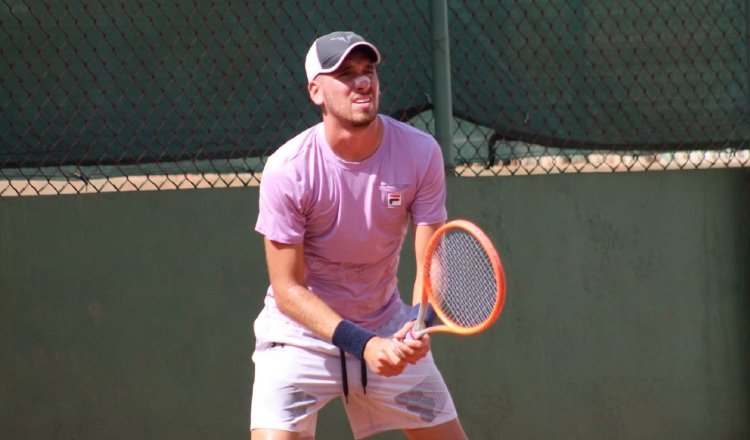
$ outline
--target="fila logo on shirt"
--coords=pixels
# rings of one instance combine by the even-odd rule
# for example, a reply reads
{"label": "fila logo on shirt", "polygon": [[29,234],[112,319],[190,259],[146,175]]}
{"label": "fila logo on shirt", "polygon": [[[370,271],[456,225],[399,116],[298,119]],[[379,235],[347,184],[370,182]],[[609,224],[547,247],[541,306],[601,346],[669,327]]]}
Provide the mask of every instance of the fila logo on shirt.
{"label": "fila logo on shirt", "polygon": [[391,193],[387,194],[387,206],[390,207],[394,207],[401,206],[402,202],[402,198],[401,194],[397,193]]}

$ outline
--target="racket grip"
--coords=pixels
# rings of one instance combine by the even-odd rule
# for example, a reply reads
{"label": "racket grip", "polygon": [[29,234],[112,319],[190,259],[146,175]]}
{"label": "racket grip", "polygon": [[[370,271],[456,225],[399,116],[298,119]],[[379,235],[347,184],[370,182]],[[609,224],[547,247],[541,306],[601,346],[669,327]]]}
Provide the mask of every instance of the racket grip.
{"label": "racket grip", "polygon": [[[426,309],[423,318],[425,327],[429,327],[435,324],[437,316],[431,304],[427,303]],[[417,320],[419,316],[419,312],[421,304],[417,304],[412,307],[408,314],[407,321],[413,321]]]}
{"label": "racket grip", "polygon": [[409,317],[409,321],[414,321],[412,328],[407,333],[405,338],[411,340],[421,339],[422,336],[426,333],[427,323],[425,319],[427,314],[428,314],[425,309],[430,307],[428,303],[425,308],[424,305],[417,305],[412,308]]}
{"label": "racket grip", "polygon": [[412,340],[421,339],[422,337],[426,332],[426,326],[423,325],[421,329],[414,330],[414,327],[407,332],[405,339]]}

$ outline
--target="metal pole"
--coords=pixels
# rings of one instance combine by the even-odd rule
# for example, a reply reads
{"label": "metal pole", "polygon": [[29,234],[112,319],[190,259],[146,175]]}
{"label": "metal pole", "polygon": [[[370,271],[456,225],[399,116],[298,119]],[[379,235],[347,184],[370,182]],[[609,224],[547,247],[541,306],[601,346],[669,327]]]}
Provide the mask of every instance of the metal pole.
{"label": "metal pole", "polygon": [[746,63],[745,67],[746,71],[746,81],[747,79],[745,96],[746,102],[746,110],[745,121],[750,111],[750,92],[746,91],[750,89],[750,0],[745,2],[746,11],[745,9],[745,38],[744,38],[746,57]]}
{"label": "metal pole", "polygon": [[450,45],[448,21],[448,11],[447,0],[435,0],[431,1],[432,53],[433,75],[433,113],[435,124],[435,137],[442,149],[444,161],[447,169],[452,169],[454,164],[452,117],[452,96],[450,66]]}

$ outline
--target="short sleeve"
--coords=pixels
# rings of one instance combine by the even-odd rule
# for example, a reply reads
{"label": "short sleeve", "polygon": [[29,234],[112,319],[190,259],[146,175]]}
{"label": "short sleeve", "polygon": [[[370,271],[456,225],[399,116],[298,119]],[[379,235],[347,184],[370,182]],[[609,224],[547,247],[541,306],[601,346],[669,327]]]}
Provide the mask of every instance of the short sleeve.
{"label": "short sleeve", "polygon": [[275,162],[269,161],[265,166],[260,186],[259,209],[255,230],[273,241],[290,244],[295,244],[303,241],[305,228],[305,217],[303,212],[300,188],[302,184],[293,169],[286,169]]}
{"label": "short sleeve", "polygon": [[432,224],[444,222],[447,218],[445,173],[444,164],[440,148],[436,141],[433,140],[427,154],[428,156],[422,176],[419,181],[419,185],[411,211],[412,220],[414,224]]}

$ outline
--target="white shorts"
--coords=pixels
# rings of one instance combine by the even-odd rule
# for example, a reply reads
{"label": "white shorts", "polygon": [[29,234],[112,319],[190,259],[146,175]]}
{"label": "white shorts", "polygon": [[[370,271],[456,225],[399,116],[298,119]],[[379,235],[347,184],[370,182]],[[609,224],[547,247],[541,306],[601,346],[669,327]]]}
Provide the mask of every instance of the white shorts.
{"label": "white shorts", "polygon": [[[257,344],[253,359],[255,366],[250,430],[260,428],[284,430],[301,433],[303,439],[314,439],[318,412],[335,397],[343,397],[343,372],[338,349],[327,352],[306,349],[295,345],[268,342]],[[354,437],[358,439],[389,430],[423,428],[445,423],[458,417],[447,387],[430,353],[415,365],[409,365],[400,376],[386,377],[367,371],[367,386],[363,387],[361,376],[361,361],[349,355],[345,355],[348,383],[348,396],[344,405]],[[407,307],[400,314],[376,332],[382,335],[392,334],[402,325]]]}

